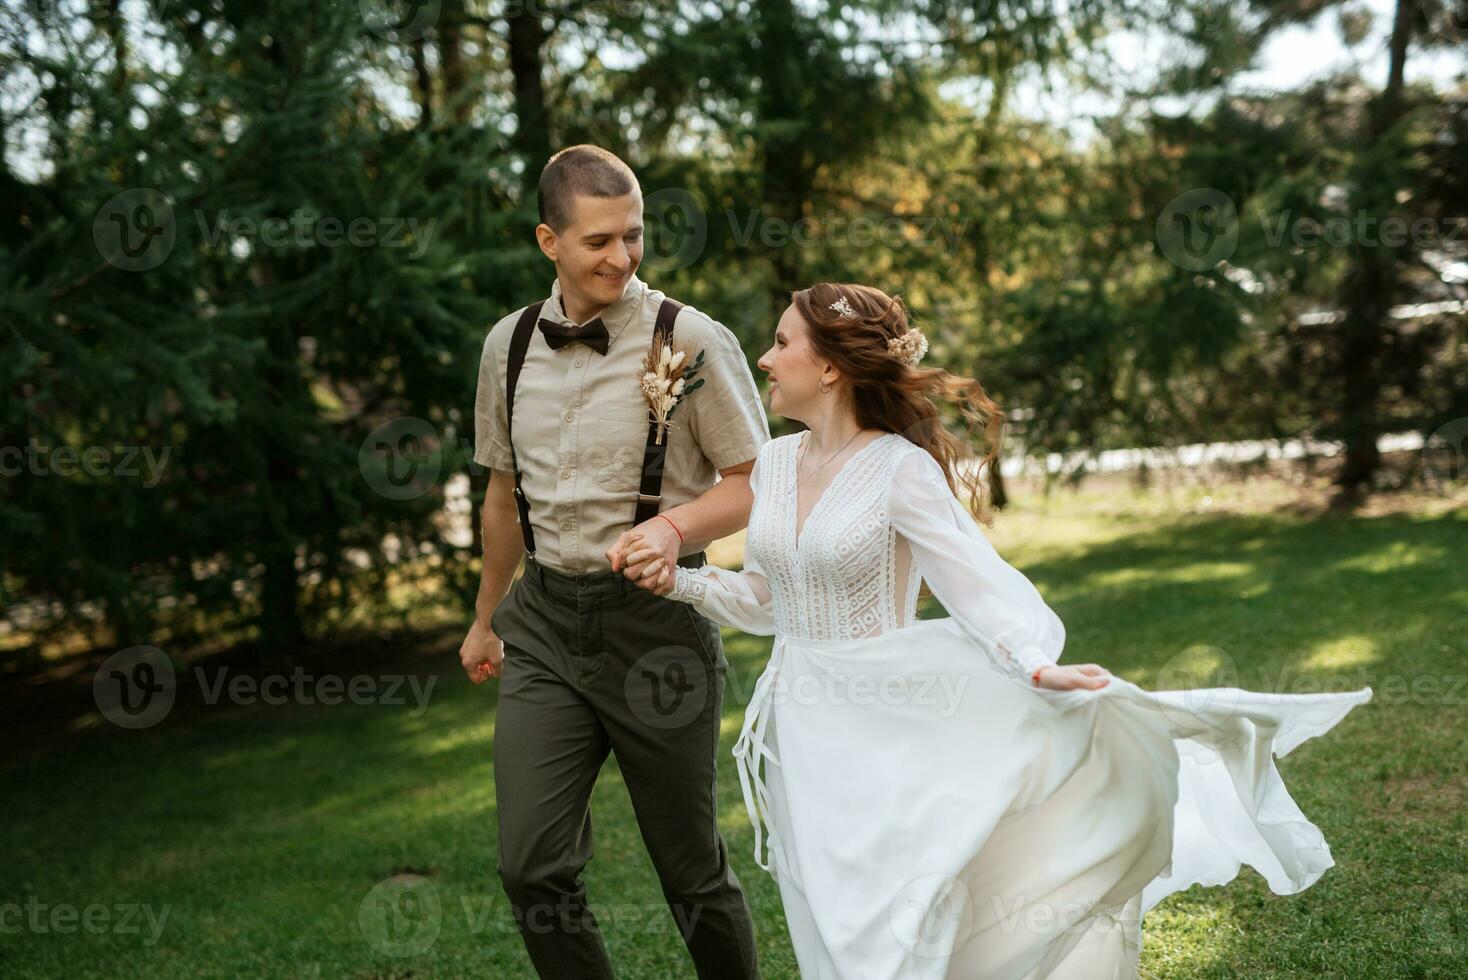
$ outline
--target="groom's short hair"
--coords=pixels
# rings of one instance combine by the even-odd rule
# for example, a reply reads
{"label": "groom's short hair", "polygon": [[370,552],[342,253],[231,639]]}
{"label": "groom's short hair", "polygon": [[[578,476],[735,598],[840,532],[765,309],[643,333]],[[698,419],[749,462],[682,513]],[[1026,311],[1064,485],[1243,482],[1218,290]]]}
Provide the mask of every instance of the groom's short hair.
{"label": "groom's short hair", "polygon": [[607,198],[621,197],[639,189],[637,179],[628,165],[613,153],[595,145],[583,144],[563,149],[553,155],[542,170],[538,184],[539,219],[558,233],[571,223],[574,217],[574,196],[579,195]]}

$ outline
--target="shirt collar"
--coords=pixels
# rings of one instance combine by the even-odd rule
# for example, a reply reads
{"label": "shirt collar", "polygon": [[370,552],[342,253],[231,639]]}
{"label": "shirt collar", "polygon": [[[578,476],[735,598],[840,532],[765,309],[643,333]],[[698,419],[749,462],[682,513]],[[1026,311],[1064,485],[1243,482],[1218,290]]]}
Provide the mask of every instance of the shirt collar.
{"label": "shirt collar", "polygon": [[[647,292],[647,287],[634,272],[624,288],[622,296],[591,319],[600,318],[607,329],[610,342],[615,340],[626,326],[631,323],[640,309]],[[552,284],[547,317],[561,323],[572,326],[578,326],[566,316],[562,304],[562,293],[558,277]]]}

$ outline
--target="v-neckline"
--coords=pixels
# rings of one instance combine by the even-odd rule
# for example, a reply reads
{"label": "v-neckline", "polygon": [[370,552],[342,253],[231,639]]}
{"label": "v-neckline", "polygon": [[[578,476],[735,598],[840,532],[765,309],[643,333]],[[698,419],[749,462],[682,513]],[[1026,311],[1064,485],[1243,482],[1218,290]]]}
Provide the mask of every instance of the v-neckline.
{"label": "v-neckline", "polygon": [[799,521],[799,484],[798,461],[800,447],[807,437],[803,434],[796,439],[791,459],[791,467],[793,487],[789,493],[792,499],[791,510],[791,531],[794,542],[794,549],[797,554],[805,538],[805,534],[829,493],[850,467],[873,446],[896,433],[884,432],[862,446],[840,466],[813,504],[802,525]]}

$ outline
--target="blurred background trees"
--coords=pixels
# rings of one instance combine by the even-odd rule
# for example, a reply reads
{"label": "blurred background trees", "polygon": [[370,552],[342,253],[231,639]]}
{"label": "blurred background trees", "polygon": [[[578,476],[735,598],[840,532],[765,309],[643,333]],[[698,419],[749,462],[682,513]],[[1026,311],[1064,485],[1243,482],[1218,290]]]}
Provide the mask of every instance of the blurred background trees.
{"label": "blurred background trees", "polygon": [[[479,542],[451,532],[452,479],[472,476],[471,507],[485,478],[472,464],[472,401],[482,337],[494,320],[547,293],[553,272],[533,244],[535,176],[555,147],[591,140],[622,154],[640,174],[649,213],[643,278],[721,319],[759,355],[791,289],[821,279],[865,281],[904,295],[950,370],[979,376],[1015,418],[1013,452],[1046,453],[1302,436],[1341,442],[1340,503],[1383,489],[1379,436],[1413,431],[1425,439],[1468,416],[1468,205],[1467,8],[1450,2],[854,2],[837,5],[779,0],[383,3],[5,0],[0,9],[0,309],[4,403],[0,408],[0,594],[14,646],[189,641],[286,643],[471,595]],[[1370,59],[1283,91],[1247,82],[1267,46],[1300,25],[1324,23]],[[1092,105],[1066,121],[1035,112],[1025,94],[1047,85]],[[1127,36],[1166,43],[1140,74],[1118,52]]]}

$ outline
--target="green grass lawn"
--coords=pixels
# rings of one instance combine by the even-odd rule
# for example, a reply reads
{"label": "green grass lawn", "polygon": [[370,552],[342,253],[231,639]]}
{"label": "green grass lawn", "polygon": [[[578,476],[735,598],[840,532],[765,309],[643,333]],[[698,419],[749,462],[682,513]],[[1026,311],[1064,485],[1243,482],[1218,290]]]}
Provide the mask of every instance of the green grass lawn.
{"label": "green grass lawn", "polygon": [[[1468,792],[1468,573],[1468,509],[1415,509],[1353,517],[1307,517],[1228,487],[1178,493],[1110,491],[1023,500],[1003,514],[992,540],[1034,580],[1068,625],[1067,660],[1094,660],[1147,687],[1218,683],[1290,692],[1375,687],[1377,698],[1279,764],[1292,794],[1327,837],[1338,865],[1302,896],[1273,896],[1251,869],[1230,886],[1175,895],[1147,916],[1143,975],[1171,978],[1462,977],[1468,960]],[[0,771],[4,871],[0,875],[0,977],[533,977],[494,874],[495,816],[491,764],[496,688],[470,686],[457,668],[458,631],[429,632],[388,656],[330,666],[338,674],[438,676],[426,706],[372,704],[197,707],[143,731],[108,730]],[[670,922],[613,759],[594,795],[596,857],[585,874],[620,977],[691,977],[691,964]],[[796,976],[775,883],[752,864],[752,839],[729,752],[770,641],[725,632],[731,670],[719,767],[723,830],[756,915],[762,967],[768,978]],[[422,876],[390,934],[375,914],[400,875]],[[731,538],[713,552],[722,563],[737,561],[740,543]]]}

